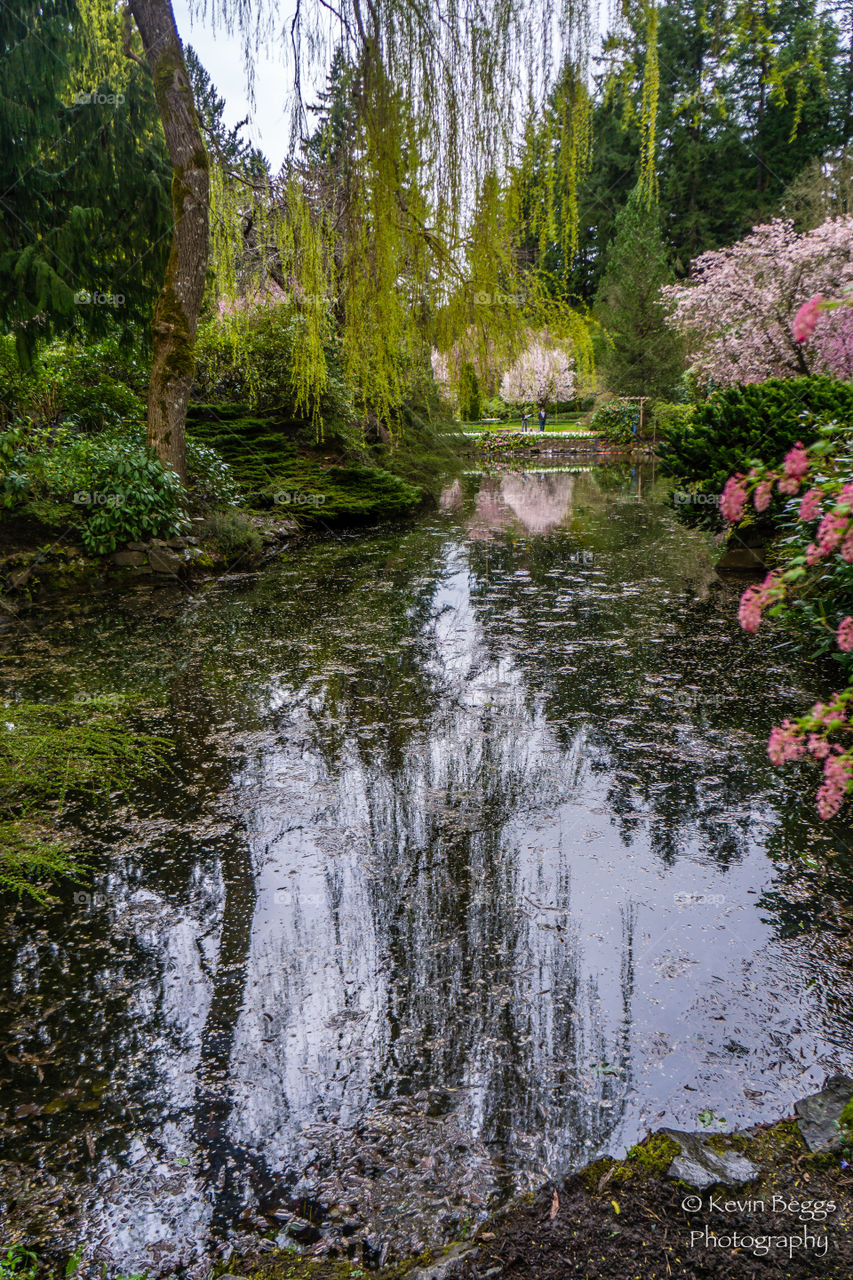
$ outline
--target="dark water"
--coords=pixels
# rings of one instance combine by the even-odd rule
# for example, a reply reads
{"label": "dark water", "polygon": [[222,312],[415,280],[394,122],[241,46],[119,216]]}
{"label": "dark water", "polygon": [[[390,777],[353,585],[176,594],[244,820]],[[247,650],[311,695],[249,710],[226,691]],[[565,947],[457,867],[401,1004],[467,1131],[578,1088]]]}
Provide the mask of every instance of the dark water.
{"label": "dark water", "polygon": [[314,1224],[295,1228],[305,1248],[403,1252],[459,1235],[508,1196],[629,1144],[660,1123],[715,1129],[777,1117],[833,1070],[853,1068],[849,832],[819,825],[807,797],[811,777],[772,769],[764,752],[768,727],[816,693],[771,636],[745,637],[735,623],[737,592],[714,579],[707,536],[683,529],[650,492],[651,476],[589,471],[466,477],[447,488],[439,515],[390,531],[331,539],[293,552],[260,574],[232,576],[186,591],[161,588],[37,604],[0,641],[0,686],[7,701],[144,695],[142,721],[176,737],[179,749],[166,782],[138,785],[128,803],[84,816],[98,871],[49,911],[8,902],[0,920],[0,963],[9,982],[0,1004],[2,1233],[82,1249],[121,1271],[199,1269],[229,1233],[280,1232],[293,1212]]}

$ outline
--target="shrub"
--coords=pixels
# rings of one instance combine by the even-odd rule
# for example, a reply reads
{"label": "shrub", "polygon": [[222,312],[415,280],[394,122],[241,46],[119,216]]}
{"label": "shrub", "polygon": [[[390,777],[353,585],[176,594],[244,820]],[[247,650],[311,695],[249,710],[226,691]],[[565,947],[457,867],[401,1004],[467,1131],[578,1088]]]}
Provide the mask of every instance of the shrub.
{"label": "shrub", "polygon": [[689,428],[692,418],[694,406],[687,404],[675,403],[660,401],[655,404],[650,416],[653,437],[656,441],[661,442],[667,441],[673,433],[678,434]]}
{"label": "shrub", "polygon": [[23,372],[18,365],[13,339],[4,338],[0,347],[0,400],[3,406],[4,421],[18,420],[37,426],[55,427],[64,424],[85,432],[95,432],[131,421],[143,421],[145,414],[144,398],[148,364],[141,353],[113,338],[86,344],[79,340],[57,340],[45,345],[31,369]]}
{"label": "shrub", "polygon": [[611,443],[620,444],[632,444],[636,442],[640,419],[640,405],[633,402],[613,401],[596,410],[590,421],[590,428],[600,433],[604,439]]}
{"label": "shrub", "polygon": [[234,511],[212,514],[200,527],[200,534],[224,560],[228,566],[240,561],[250,565],[258,560],[263,550],[263,540],[257,529],[244,514]]}
{"label": "shrub", "polygon": [[815,419],[834,417],[842,422],[853,423],[853,386],[824,376],[794,379],[772,379],[760,384],[737,385],[715,391],[706,402],[695,406],[689,420],[672,424],[661,452],[662,463],[669,473],[683,479],[698,482],[699,490],[718,494],[729,475],[760,457],[770,465],[776,464],[799,438],[807,438]]}

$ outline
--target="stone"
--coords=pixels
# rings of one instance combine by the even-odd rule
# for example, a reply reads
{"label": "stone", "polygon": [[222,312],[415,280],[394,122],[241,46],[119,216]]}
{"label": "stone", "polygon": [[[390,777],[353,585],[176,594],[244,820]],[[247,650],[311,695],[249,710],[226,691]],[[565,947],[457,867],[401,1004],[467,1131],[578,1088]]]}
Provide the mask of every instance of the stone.
{"label": "stone", "polygon": [[137,551],[146,552],[149,548],[149,543],[132,541],[126,544],[126,550],[131,551]]}
{"label": "stone", "polygon": [[172,549],[183,549],[187,544],[187,539],[183,537],[177,536],[164,541],[163,545]]}
{"label": "stone", "polygon": [[663,1128],[662,1133],[677,1143],[682,1153],[674,1159],[667,1172],[670,1177],[677,1178],[698,1189],[703,1189],[719,1183],[726,1185],[741,1185],[754,1180],[761,1172],[760,1167],[733,1149],[722,1152],[713,1149],[695,1134]]}
{"label": "stone", "polygon": [[125,567],[134,566],[138,567],[147,564],[147,556],[143,551],[137,550],[126,550],[112,553],[110,557],[111,562],[116,565]]}
{"label": "stone", "polygon": [[765,563],[758,549],[746,546],[729,546],[715,566],[717,572],[761,572],[766,568]]}
{"label": "stone", "polygon": [[810,1151],[837,1151],[842,1147],[842,1136],[838,1122],[842,1111],[853,1096],[853,1080],[842,1075],[826,1079],[823,1090],[794,1103],[794,1108],[800,1133]]}
{"label": "stone", "polygon": [[184,566],[184,558],[170,550],[159,547],[152,547],[149,553],[148,558],[151,569],[156,573],[177,575]]}

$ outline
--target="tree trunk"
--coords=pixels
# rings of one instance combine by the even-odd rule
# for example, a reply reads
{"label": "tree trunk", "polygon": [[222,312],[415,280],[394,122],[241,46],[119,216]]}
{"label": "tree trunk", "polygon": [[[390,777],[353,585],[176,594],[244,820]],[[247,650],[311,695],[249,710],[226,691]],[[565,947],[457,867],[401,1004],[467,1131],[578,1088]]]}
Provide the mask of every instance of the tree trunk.
{"label": "tree trunk", "polygon": [[185,420],[194,371],[193,350],[208,261],[209,193],[208,158],[198,121],[183,52],[170,0],[128,0],[128,7],[135,20],[154,82],[154,91],[172,167],[173,236],[164,284],[156,304],[153,321],[153,357],[148,399],[148,443],[163,463],[186,480]]}

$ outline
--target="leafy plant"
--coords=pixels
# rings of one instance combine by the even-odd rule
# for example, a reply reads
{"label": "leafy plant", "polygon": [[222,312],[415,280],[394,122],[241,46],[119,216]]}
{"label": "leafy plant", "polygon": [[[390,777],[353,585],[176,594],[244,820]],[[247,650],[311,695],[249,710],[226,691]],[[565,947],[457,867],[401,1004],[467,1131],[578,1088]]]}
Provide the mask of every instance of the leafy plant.
{"label": "leafy plant", "polygon": [[256,562],[260,556],[263,549],[263,540],[257,529],[245,515],[235,510],[212,514],[200,527],[200,533],[205,542],[211,544],[214,550],[220,554],[229,566],[239,562],[248,565]]}
{"label": "leafy plant", "polygon": [[728,476],[754,459],[761,458],[771,465],[776,464],[799,438],[806,439],[816,418],[835,417],[841,422],[853,423],[853,386],[825,376],[804,378],[772,379],[760,384],[737,385],[715,391],[706,402],[695,406],[691,415],[680,422],[672,421],[661,451],[661,459],[666,470],[679,478],[696,482],[699,490],[715,494],[720,492]]}
{"label": "leafy plant", "polygon": [[615,400],[596,410],[590,421],[590,428],[598,433],[611,444],[635,444],[640,422],[640,407],[638,403]]}

